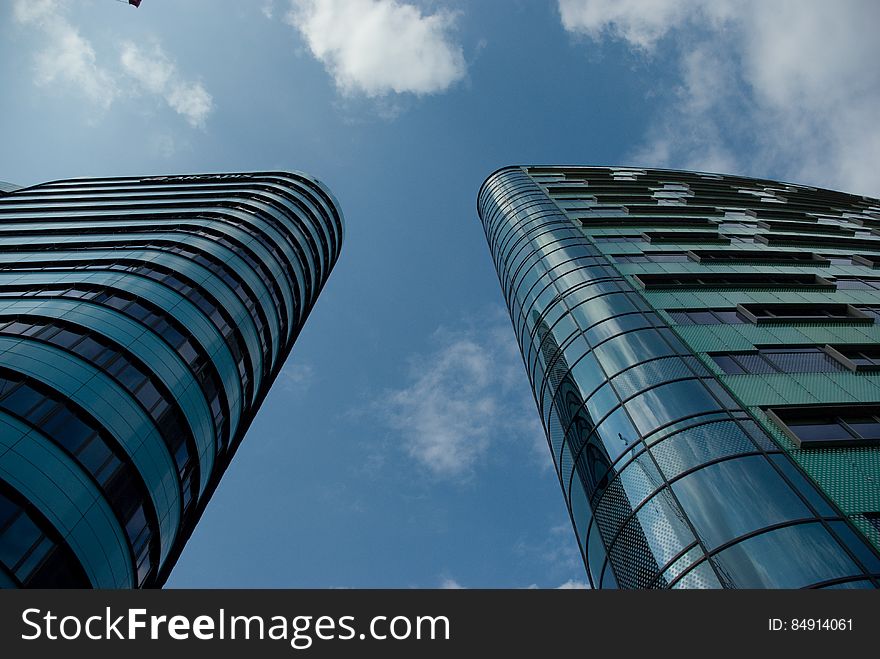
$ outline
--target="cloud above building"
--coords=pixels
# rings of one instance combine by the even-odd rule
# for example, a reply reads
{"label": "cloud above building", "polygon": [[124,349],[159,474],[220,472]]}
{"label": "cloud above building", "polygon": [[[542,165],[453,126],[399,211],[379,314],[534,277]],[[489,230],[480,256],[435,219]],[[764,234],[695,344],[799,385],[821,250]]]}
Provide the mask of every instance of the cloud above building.
{"label": "cloud above building", "polygon": [[321,62],[332,77],[338,90],[345,95],[361,94],[370,97],[407,93],[421,95],[443,92],[464,77],[467,69],[462,49],[452,38],[457,14],[443,9],[426,15],[415,5],[394,0],[293,0],[285,20],[299,31],[312,55]]}
{"label": "cloud above building", "polygon": [[213,107],[213,98],[201,82],[186,80],[181,76],[175,63],[167,56],[158,43],[154,44],[148,49],[143,49],[129,41],[122,44],[120,56],[121,69],[136,83],[138,89],[162,97],[171,109],[182,116],[194,127],[203,127]]}
{"label": "cloud above building", "polygon": [[172,110],[194,127],[204,127],[207,118],[213,109],[213,98],[201,82],[185,79],[180,73],[176,64],[164,51],[159,43],[155,42],[148,48],[143,48],[130,41],[125,41],[115,47],[117,51],[99,55],[92,41],[82,34],[81,30],[66,17],[64,4],[47,0],[17,0],[13,6],[13,15],[17,25],[35,31],[40,41],[34,57],[34,83],[40,87],[57,89],[66,94],[82,97],[94,108],[105,111],[121,99],[147,94],[162,100]]}
{"label": "cloud above building", "polygon": [[83,95],[88,101],[103,109],[108,108],[120,92],[113,76],[105,67],[99,66],[93,44],[81,35],[77,27],[70,23],[58,8],[56,3],[49,0],[17,0],[13,6],[13,14],[17,24],[34,28],[43,34],[43,44],[35,56],[34,71],[34,83],[42,87],[56,85]]}
{"label": "cloud above building", "polygon": [[661,45],[669,46],[677,58],[677,86],[665,105],[657,109],[657,116],[643,149],[634,156],[641,164],[773,175],[876,195],[880,192],[880,125],[876,120],[876,109],[880,104],[880,78],[873,73],[872,64],[880,60],[880,43],[874,34],[880,21],[880,5],[870,0],[844,0],[837,2],[780,0],[776,2],[717,0],[558,0],[562,26],[572,34],[594,40],[615,39],[626,43],[633,51],[651,58]]}

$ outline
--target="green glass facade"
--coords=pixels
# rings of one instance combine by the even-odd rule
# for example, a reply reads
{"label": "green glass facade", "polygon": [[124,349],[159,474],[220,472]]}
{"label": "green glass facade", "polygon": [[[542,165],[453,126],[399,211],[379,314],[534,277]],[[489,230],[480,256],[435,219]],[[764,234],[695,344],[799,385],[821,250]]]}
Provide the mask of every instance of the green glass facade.
{"label": "green glass facade", "polygon": [[0,587],[155,587],[163,584],[279,371],[337,259],[343,237],[343,219],[337,203],[324,185],[305,174],[290,172],[248,173],[60,180],[0,194]]}
{"label": "green glass facade", "polygon": [[874,588],[880,585],[880,277],[880,200],[772,181],[680,171],[608,167],[539,166],[502,168],[485,181],[478,198],[478,208],[591,584],[597,588]]}

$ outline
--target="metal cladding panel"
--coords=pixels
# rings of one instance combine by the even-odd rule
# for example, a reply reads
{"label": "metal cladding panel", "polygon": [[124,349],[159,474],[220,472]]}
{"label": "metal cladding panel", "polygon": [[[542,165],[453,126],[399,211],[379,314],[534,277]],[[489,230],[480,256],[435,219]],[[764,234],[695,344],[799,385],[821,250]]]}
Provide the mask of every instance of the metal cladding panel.
{"label": "metal cladding panel", "polygon": [[[786,184],[675,171],[588,167],[507,167],[496,172],[481,186],[477,206],[582,553],[592,587],[646,588],[827,587],[843,583],[878,584],[872,545],[853,528],[864,529],[865,511],[844,508],[793,446],[762,412],[764,404],[830,400],[851,402],[873,395],[866,384],[848,391],[845,374],[727,376],[707,353],[711,351],[756,350],[755,346],[880,337],[862,316],[849,324],[816,323],[756,324],[740,319],[731,324],[683,324],[677,321],[683,312],[773,304],[804,305],[838,303],[835,264],[830,260],[803,254],[805,247],[772,246],[777,264],[756,263],[756,217],[795,188]],[[820,190],[826,206],[851,200],[849,196]],[[850,291],[844,305],[864,304],[867,296]],[[864,212],[880,211],[880,204],[860,198]],[[809,552],[821,558],[822,566],[808,559]],[[699,263],[688,253],[703,249]],[[748,262],[735,253],[749,249]],[[805,213],[801,203],[790,213]]]}
{"label": "metal cladding panel", "polygon": [[[22,586],[157,587],[164,583],[291,348],[338,257],[344,232],[341,210],[329,190],[314,178],[298,172],[246,173],[60,180],[17,190],[0,198],[0,422],[0,550],[0,583]],[[73,498],[62,504],[62,492]]]}

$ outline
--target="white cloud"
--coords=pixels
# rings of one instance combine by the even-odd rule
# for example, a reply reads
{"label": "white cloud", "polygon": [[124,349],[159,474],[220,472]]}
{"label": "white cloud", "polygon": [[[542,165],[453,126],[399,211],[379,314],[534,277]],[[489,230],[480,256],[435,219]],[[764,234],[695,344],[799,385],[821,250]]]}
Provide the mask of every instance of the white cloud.
{"label": "white cloud", "polygon": [[450,578],[444,578],[441,583],[440,588],[443,589],[465,589],[465,587],[463,586],[454,579]]}
{"label": "white cloud", "polygon": [[[456,479],[467,478],[486,456],[493,443],[502,440],[524,441],[530,446],[543,439],[543,433],[528,389],[527,380],[509,325],[479,330],[438,331],[434,338],[440,346],[430,354],[412,358],[407,386],[386,392],[374,404],[385,422],[393,429],[401,448],[436,477]],[[542,462],[549,460],[545,445]]]}
{"label": "white cloud", "polygon": [[69,22],[57,8],[57,3],[46,0],[17,0],[13,6],[13,14],[18,24],[36,28],[42,32],[46,42],[36,55],[34,82],[41,87],[56,84],[78,91],[98,107],[105,109],[111,105],[119,91],[111,74],[98,65],[95,51],[90,41],[82,36],[77,28]]}
{"label": "white cloud", "polygon": [[658,119],[640,153],[640,164],[714,170],[784,178],[876,195],[880,192],[880,124],[875,120],[880,102],[880,80],[872,68],[880,58],[880,40],[876,39],[876,27],[880,22],[880,4],[872,0],[808,1],[710,0],[559,0],[560,17],[567,31],[597,39],[607,36],[625,41],[635,52],[650,53],[661,39],[674,36],[679,59],[679,85],[668,106],[658,109]]}
{"label": "white cloud", "polygon": [[278,375],[278,383],[282,391],[289,393],[300,393],[308,389],[314,381],[315,375],[315,370],[311,365],[294,361],[289,359]]}
{"label": "white cloud", "polygon": [[606,32],[617,38],[622,38],[643,49],[649,49],[668,30],[668,26],[681,22],[687,11],[689,3],[677,0],[559,0],[559,11],[564,28],[570,32],[579,33],[599,40]]}
{"label": "white cloud", "polygon": [[213,107],[213,99],[201,83],[182,80],[176,66],[157,43],[146,52],[132,42],[126,42],[121,46],[120,61],[123,71],[137,83],[141,89],[162,97],[173,110],[184,117],[193,126],[202,128]]}
{"label": "white cloud", "polygon": [[43,38],[35,57],[35,83],[40,86],[52,85],[80,94],[98,108],[105,110],[122,97],[144,92],[162,97],[170,108],[182,116],[193,126],[203,126],[213,106],[212,97],[201,83],[184,80],[180,75],[175,64],[156,43],[147,52],[130,42],[122,43],[118,62],[100,63],[95,47],[66,16],[67,5],[50,0],[17,0],[13,6],[13,15],[18,25],[36,30]]}
{"label": "white cloud", "polygon": [[[554,588],[562,590],[569,589],[590,589],[589,585],[585,582],[580,580],[571,579]],[[462,585],[454,579],[446,578],[441,582],[440,589],[466,589],[467,587]],[[541,589],[542,587],[533,583],[523,588],[525,589],[534,590]]]}
{"label": "white cloud", "polygon": [[452,41],[450,36],[457,15],[445,9],[426,16],[414,5],[393,0],[291,0],[291,9],[285,19],[300,32],[314,57],[321,61],[343,94],[360,93],[370,97],[406,93],[421,95],[444,91],[466,75],[466,66],[461,47]]}
{"label": "white cloud", "polygon": [[583,581],[571,579],[560,585],[555,589],[589,589],[589,585]]}

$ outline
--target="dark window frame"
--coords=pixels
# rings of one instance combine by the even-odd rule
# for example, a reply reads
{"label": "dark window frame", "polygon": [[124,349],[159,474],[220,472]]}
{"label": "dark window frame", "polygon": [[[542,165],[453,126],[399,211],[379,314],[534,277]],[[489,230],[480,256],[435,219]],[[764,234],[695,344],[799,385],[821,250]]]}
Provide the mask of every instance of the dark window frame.
{"label": "dark window frame", "polygon": [[[765,413],[794,444],[800,449],[827,448],[843,448],[880,446],[880,436],[873,438],[862,437],[852,426],[853,418],[873,418],[876,425],[880,426],[880,406],[873,404],[859,404],[843,405],[811,405],[773,406],[762,408]],[[818,421],[830,419],[833,423],[823,425],[836,425],[850,435],[852,439],[802,439],[790,425],[791,421],[811,420],[811,416]]]}

